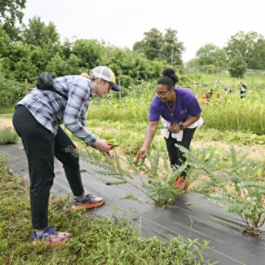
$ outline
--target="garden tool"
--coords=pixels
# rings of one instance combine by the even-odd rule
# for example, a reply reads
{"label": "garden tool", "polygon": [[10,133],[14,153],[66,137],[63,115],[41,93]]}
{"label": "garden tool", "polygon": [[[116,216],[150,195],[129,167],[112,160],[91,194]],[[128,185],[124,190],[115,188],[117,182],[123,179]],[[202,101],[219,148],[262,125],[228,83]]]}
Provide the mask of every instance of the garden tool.
{"label": "garden tool", "polygon": [[107,142],[109,143],[107,143],[111,150],[115,147],[119,146],[118,145],[114,145],[114,144]]}

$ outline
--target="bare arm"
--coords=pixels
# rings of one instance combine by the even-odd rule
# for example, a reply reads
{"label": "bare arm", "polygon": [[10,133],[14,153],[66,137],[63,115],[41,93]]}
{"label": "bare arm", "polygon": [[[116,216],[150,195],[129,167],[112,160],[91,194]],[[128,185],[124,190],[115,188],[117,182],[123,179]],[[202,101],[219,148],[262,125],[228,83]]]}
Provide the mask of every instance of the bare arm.
{"label": "bare arm", "polygon": [[143,146],[138,152],[135,158],[135,161],[138,162],[140,158],[146,157],[145,156],[152,141],[157,129],[159,121],[155,122],[149,122],[145,133],[145,138]]}
{"label": "bare arm", "polygon": [[144,148],[148,149],[152,141],[157,129],[159,121],[155,122],[149,122],[145,133],[145,140],[143,146]]}
{"label": "bare arm", "polygon": [[184,129],[188,127],[199,120],[200,118],[200,114],[196,115],[198,116],[191,117],[188,119],[183,123]]}

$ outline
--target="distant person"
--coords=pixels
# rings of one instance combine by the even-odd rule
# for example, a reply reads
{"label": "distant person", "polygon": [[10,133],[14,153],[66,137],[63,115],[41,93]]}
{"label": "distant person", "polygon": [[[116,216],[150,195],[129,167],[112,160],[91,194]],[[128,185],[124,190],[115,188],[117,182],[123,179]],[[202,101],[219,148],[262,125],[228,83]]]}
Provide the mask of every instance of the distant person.
{"label": "distant person", "polygon": [[[150,108],[148,126],[145,133],[145,139],[142,147],[138,152],[134,160],[138,162],[140,158],[144,158],[156,132],[160,118],[162,116],[163,126],[169,128],[161,130],[165,139],[166,144],[170,160],[171,167],[180,166],[184,163],[186,159],[184,155],[176,145],[177,144],[187,149],[189,149],[196,128],[202,125],[201,108],[193,92],[185,88],[174,87],[179,80],[173,68],[165,68],[163,71],[163,76],[158,79],[156,96],[152,102]],[[176,188],[181,188],[186,176],[186,172],[182,172],[181,176],[177,177],[176,182]],[[184,189],[188,191],[188,185],[186,182]]]}
{"label": "distant person", "polygon": [[54,170],[54,156],[63,164],[66,177],[74,196],[73,209],[78,210],[87,209],[100,206],[104,203],[103,197],[95,197],[91,194],[86,194],[82,182],[80,173],[79,158],[74,156],[70,153],[64,151],[68,147],[76,148],[72,141],[59,125],[64,123],[66,128],[77,137],[82,140],[88,145],[94,147],[103,153],[113,157],[113,155],[107,142],[99,139],[86,129],[86,123],[87,113],[93,93],[101,97],[109,93],[111,88],[116,91],[122,91],[116,84],[114,73],[108,68],[103,65],[92,70],[89,75],[85,74],[81,76],[67,76],[51,79],[51,85],[56,91],[36,89],[34,89],[18,102],[13,118],[13,124],[16,131],[21,138],[28,160],[30,183],[30,194],[32,223],[33,227],[34,245],[40,244],[53,246],[61,244],[68,240],[71,235],[65,232],[58,232],[48,226],[48,206],[50,191],[55,177]]}
{"label": "distant person", "polygon": [[[202,97],[203,100],[206,100],[207,105],[208,104],[213,95],[213,89],[210,90],[210,91],[203,94]],[[216,98],[219,98],[220,96],[219,92],[216,96]]]}
{"label": "distant person", "polygon": [[227,87],[225,89],[224,87],[225,95],[227,95],[228,93],[232,93],[232,90]]}
{"label": "distant person", "polygon": [[245,97],[246,89],[247,89],[246,85],[242,82],[240,84],[240,97],[241,99]]}
{"label": "distant person", "polygon": [[209,101],[212,96],[213,92],[212,88],[210,91],[203,94],[202,97],[203,100],[203,104],[207,103],[207,105]]}

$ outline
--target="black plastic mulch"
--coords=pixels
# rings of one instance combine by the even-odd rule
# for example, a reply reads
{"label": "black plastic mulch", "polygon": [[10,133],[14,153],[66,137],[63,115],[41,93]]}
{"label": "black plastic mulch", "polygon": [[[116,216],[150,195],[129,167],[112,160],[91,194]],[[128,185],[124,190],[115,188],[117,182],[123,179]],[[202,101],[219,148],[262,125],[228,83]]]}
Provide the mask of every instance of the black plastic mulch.
{"label": "black plastic mulch", "polygon": [[[238,264],[261,265],[265,264],[265,238],[246,237],[242,233],[245,227],[240,218],[232,214],[228,213],[221,208],[211,203],[201,195],[193,193],[177,196],[175,205],[170,208],[162,208],[154,206],[153,202],[142,193],[129,184],[121,185],[108,185],[98,176],[91,170],[95,167],[81,160],[80,162],[82,172],[83,183],[87,192],[99,196],[103,196],[106,202],[103,206],[90,211],[98,216],[112,216],[115,210],[115,206],[122,210],[131,211],[129,218],[136,221],[140,227],[141,235],[145,237],[158,236],[164,240],[167,241],[179,235],[193,239],[198,238],[211,241],[209,245],[215,248],[204,253],[206,259],[211,259],[211,261],[219,261],[219,264],[229,265]],[[14,145],[4,145],[0,146],[0,154],[6,155],[9,162],[9,166],[15,174],[28,177],[28,170],[26,156],[21,143]],[[68,183],[65,177],[63,169],[59,161],[55,160],[55,179],[52,191],[58,194],[67,194],[70,190]],[[129,194],[139,198],[139,201],[127,200],[119,200]],[[141,182],[139,176],[135,176],[134,180],[139,186]],[[265,236],[264,225],[261,230]]]}

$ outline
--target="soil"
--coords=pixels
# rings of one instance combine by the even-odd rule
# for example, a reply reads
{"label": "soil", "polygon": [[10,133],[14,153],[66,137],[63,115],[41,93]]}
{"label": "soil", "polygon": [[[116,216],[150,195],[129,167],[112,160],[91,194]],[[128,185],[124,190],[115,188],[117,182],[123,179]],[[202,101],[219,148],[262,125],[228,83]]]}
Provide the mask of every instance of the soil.
{"label": "soil", "polygon": [[[242,152],[241,154],[249,153],[249,156],[246,158],[250,158],[258,160],[263,160],[264,158],[265,147],[260,145],[235,145],[234,143],[235,150],[237,151],[241,150]],[[194,149],[201,148],[205,148],[209,147],[218,148],[226,150],[229,150],[231,145],[231,144],[226,143],[219,141],[207,141],[207,142],[200,140],[196,140],[198,141],[192,141],[191,145]]]}
{"label": "soil", "polygon": [[255,234],[254,231],[246,229],[241,233],[244,235],[248,237],[252,236],[253,237],[258,237],[263,238],[262,231],[258,230],[257,230]]}
{"label": "soil", "polygon": [[6,128],[9,127],[13,128],[12,120],[11,119],[1,118],[0,116],[0,129]]}

